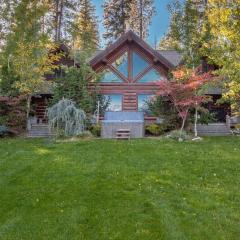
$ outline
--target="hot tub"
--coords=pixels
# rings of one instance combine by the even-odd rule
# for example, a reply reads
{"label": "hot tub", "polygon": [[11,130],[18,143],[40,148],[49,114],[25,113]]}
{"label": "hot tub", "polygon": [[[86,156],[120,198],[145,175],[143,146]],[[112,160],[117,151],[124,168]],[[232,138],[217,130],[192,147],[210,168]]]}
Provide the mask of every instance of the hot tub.
{"label": "hot tub", "polygon": [[130,138],[140,138],[144,137],[144,113],[142,112],[106,112],[102,124],[101,134],[102,138],[116,138],[116,132],[121,129],[129,129],[130,131]]}

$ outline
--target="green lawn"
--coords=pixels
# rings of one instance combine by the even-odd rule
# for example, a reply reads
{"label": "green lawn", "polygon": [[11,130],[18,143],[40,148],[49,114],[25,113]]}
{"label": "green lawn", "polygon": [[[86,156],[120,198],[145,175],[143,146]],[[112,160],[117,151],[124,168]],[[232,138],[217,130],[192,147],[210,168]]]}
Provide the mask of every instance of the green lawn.
{"label": "green lawn", "polygon": [[169,239],[207,240],[211,239],[222,240],[240,239],[240,138],[228,137],[230,138],[208,138],[200,142],[186,142],[180,143],[164,139],[147,139],[131,141],[93,140],[84,140],[72,143],[48,144],[43,140],[19,139],[0,139],[0,240],[48,240],[73,240],[77,239],[102,240],[116,239],[121,240],[154,240]]}

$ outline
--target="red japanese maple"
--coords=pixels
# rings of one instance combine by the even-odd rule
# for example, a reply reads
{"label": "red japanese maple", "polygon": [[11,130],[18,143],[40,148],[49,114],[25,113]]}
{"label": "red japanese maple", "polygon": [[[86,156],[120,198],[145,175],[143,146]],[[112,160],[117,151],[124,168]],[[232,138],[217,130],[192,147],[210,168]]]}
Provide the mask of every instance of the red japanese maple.
{"label": "red japanese maple", "polygon": [[201,104],[209,100],[209,97],[203,95],[199,95],[199,91],[203,86],[205,84],[209,82],[212,78],[211,73],[198,74],[194,71],[184,68],[173,71],[173,79],[169,80],[165,80],[157,82],[159,89],[157,95],[163,96],[167,98],[173,105],[179,116],[182,119],[181,134],[184,128],[185,123],[189,114],[189,109],[193,108],[197,109]]}

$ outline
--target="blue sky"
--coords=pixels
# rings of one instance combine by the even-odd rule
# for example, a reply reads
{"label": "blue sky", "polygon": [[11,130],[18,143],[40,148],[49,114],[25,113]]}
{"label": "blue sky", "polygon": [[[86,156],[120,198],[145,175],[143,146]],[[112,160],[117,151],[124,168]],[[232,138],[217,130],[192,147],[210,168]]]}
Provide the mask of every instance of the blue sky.
{"label": "blue sky", "polygon": [[[152,23],[149,29],[149,37],[147,40],[148,43],[154,47],[156,40],[158,42],[167,30],[169,25],[169,14],[167,10],[167,4],[171,2],[171,0],[155,0],[155,4],[157,12],[156,16],[153,17]],[[100,23],[100,33],[102,34],[104,31],[102,24],[103,10],[101,6],[103,4],[104,0],[92,0],[96,7],[98,17],[99,15]]]}

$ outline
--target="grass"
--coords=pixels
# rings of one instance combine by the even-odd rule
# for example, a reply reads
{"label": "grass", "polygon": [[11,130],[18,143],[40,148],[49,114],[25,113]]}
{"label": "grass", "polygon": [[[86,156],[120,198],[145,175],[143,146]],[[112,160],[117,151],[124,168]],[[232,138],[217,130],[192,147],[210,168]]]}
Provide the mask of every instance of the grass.
{"label": "grass", "polygon": [[212,239],[221,240],[240,239],[240,138],[235,137],[221,138],[206,138],[201,142],[186,142],[180,143],[164,139],[148,139],[129,141],[95,140],[83,140],[78,142],[51,144],[43,140],[21,139],[0,139],[0,240],[75,240],[79,239],[100,240],[176,240],[208,240]]}

